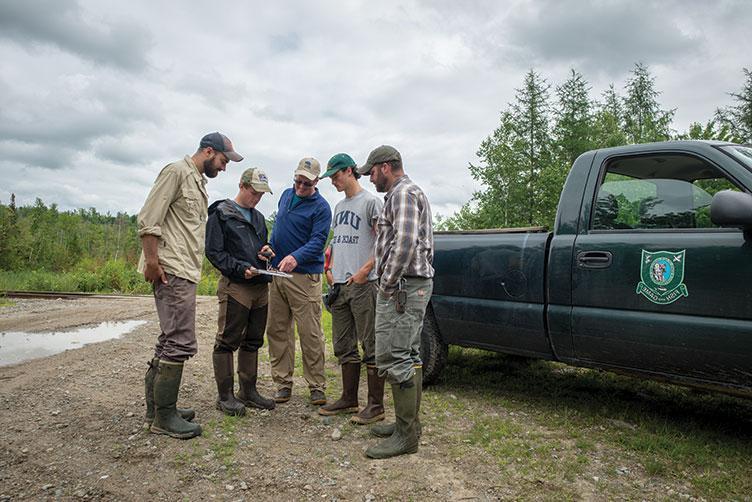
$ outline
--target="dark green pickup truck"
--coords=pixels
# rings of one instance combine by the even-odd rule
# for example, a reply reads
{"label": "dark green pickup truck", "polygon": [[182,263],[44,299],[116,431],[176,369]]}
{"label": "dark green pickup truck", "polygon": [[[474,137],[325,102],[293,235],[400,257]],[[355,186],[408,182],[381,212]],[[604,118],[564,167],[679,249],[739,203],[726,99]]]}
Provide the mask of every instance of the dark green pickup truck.
{"label": "dark green pickup truck", "polygon": [[752,397],[752,172],[752,148],[729,143],[698,141],[678,141],[620,147],[586,152],[575,161],[562,191],[553,233],[540,229],[508,229],[495,231],[436,233],[435,238],[435,287],[424,325],[422,347],[426,382],[436,379],[446,359],[447,343],[603,369]]}

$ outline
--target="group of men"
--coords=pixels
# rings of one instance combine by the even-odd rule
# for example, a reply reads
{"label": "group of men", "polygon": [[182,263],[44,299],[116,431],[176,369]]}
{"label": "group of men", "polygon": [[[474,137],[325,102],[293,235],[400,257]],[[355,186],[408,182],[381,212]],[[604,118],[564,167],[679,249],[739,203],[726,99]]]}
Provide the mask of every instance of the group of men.
{"label": "group of men", "polygon": [[[161,331],[145,377],[146,425],[152,432],[186,439],[202,434],[193,410],[176,408],[184,362],[196,354],[195,313],[196,290],[204,254],[222,274],[216,289],[219,302],[218,327],[212,357],[218,395],[216,408],[229,415],[243,415],[247,406],[270,410],[291,399],[295,358],[295,327],[300,341],[304,374],[311,400],[321,415],[352,414],[351,422],[371,425],[372,434],[386,439],[366,450],[368,458],[385,458],[417,451],[421,428],[419,418],[422,384],[420,334],[425,311],[432,292],[433,237],[430,206],[422,190],[405,174],[400,153],[387,144],[374,149],[361,167],[345,152],[332,156],[323,175],[318,160],[304,157],[293,172],[293,185],[281,194],[270,239],[264,216],[255,208],[265,193],[272,193],[266,173],[255,167],[242,172],[236,198],[216,201],[209,208],[205,182],[227,168],[227,163],[243,161],[227,137],[217,132],[204,135],[195,154],[166,166],[159,175],[137,219],[143,249],[139,269],[152,284]],[[330,285],[326,303],[331,311],[334,352],[341,367],[342,393],[338,400],[326,403],[325,342],[321,321],[322,274]],[[277,390],[271,400],[257,391],[258,352],[267,333],[272,378]],[[326,177],[346,197],[335,205],[334,215],[316,185]],[[396,423],[380,423],[385,417],[383,394],[386,380],[392,387]],[[358,392],[362,364],[366,365],[367,405],[359,409]],[[384,202],[363,188],[358,178],[365,175],[384,196]],[[238,393],[234,393],[235,351],[237,355]],[[324,250],[331,228],[333,235],[328,249]]]}

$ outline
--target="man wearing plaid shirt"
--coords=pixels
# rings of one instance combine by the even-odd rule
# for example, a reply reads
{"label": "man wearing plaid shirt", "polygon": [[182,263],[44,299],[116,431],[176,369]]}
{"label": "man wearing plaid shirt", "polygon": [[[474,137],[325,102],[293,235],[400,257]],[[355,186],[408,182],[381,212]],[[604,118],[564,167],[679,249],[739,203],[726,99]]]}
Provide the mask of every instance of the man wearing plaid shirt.
{"label": "man wearing plaid shirt", "polygon": [[395,424],[377,424],[370,429],[373,434],[387,439],[367,449],[365,454],[371,458],[387,458],[403,454],[417,452],[420,431],[419,412],[422,387],[422,363],[420,359],[420,335],[426,308],[433,289],[433,241],[431,209],[425,194],[404,172],[400,153],[394,147],[382,145],[371,152],[366,163],[358,169],[361,174],[368,174],[377,191],[386,194],[384,207],[378,219],[375,256],[379,287],[376,305],[375,333],[376,343],[376,362],[380,375],[385,376],[392,388],[396,419]]}

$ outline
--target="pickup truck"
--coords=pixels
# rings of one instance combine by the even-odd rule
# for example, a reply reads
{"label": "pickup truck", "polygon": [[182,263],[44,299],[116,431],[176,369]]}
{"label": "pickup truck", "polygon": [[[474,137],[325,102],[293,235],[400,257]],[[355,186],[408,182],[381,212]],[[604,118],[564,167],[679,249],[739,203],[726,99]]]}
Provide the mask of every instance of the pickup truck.
{"label": "pickup truck", "polygon": [[602,369],[752,398],[752,174],[752,147],[730,143],[701,141],[673,141],[602,149],[583,153],[573,164],[560,196],[553,232],[540,228],[435,233],[434,289],[424,322],[421,347],[426,384],[436,380],[447,358],[447,344],[451,344]]}

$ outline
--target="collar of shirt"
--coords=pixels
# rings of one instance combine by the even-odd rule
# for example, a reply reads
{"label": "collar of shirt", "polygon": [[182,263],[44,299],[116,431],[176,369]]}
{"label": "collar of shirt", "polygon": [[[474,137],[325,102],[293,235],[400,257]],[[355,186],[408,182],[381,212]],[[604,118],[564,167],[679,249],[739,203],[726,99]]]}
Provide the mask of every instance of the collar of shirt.
{"label": "collar of shirt", "polygon": [[[199,182],[202,189],[205,193],[205,186],[207,183],[208,179],[201,173],[190,155],[185,155],[184,160],[189,166],[193,168],[193,176],[196,181]],[[206,194],[206,195],[208,199],[208,194]]]}
{"label": "collar of shirt", "polygon": [[399,184],[406,180],[409,181],[409,177],[406,175],[402,175],[402,176],[396,179],[392,186],[386,194],[385,193],[384,199],[385,201],[389,199],[392,195],[396,189]]}

